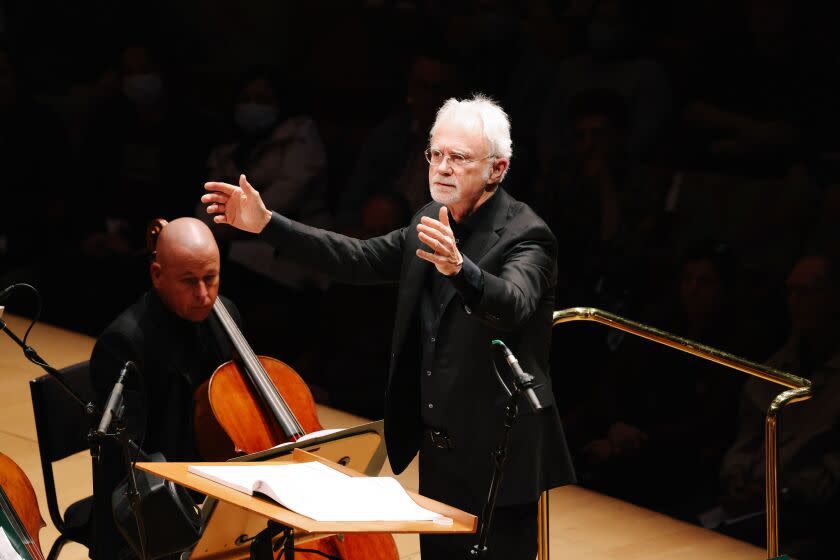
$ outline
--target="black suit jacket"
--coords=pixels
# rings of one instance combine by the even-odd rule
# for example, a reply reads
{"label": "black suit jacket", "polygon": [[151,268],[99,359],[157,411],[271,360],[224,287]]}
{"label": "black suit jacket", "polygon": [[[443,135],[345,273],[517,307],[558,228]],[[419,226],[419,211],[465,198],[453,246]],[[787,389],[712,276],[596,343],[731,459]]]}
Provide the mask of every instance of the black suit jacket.
{"label": "black suit jacket", "polygon": [[[507,398],[490,367],[492,338],[501,338],[516,355],[524,369],[537,377],[543,402],[553,403],[549,372],[549,348],[556,276],[556,241],[545,223],[527,206],[498,189],[493,212],[484,214],[461,250],[465,258],[464,270],[445,287],[443,315],[435,337],[438,349],[454,355],[453,374],[443,381],[446,400],[441,404],[448,431],[456,446],[459,468],[477,493],[486,492],[489,475],[489,453],[495,448],[501,430]],[[420,448],[423,429],[420,405],[420,344],[418,308],[424,282],[433,265],[416,257],[415,251],[423,246],[417,238],[416,226],[422,216],[437,218],[441,204],[431,203],[417,213],[407,227],[373,239],[359,240],[300,224],[275,214],[262,236],[282,254],[317,268],[337,281],[358,284],[399,283],[399,293],[386,395],[385,432],[390,463],[397,474],[403,470]],[[556,407],[536,416],[523,404],[516,424],[498,501],[499,505],[534,501],[542,489],[573,482],[574,474]],[[479,289],[463,278],[470,268],[481,275]]]}

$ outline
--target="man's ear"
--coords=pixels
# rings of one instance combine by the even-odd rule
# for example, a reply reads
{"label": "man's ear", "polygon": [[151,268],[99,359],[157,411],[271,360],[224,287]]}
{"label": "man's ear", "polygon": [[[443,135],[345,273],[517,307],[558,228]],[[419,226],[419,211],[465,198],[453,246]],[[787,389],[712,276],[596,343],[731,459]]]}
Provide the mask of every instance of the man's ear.
{"label": "man's ear", "polygon": [[493,162],[490,175],[488,182],[497,185],[501,182],[506,170],[508,169],[509,163],[509,159],[505,158],[496,158]]}
{"label": "man's ear", "polygon": [[160,263],[156,262],[152,262],[150,265],[150,275],[152,283],[155,288],[159,288],[160,278],[162,270]]}

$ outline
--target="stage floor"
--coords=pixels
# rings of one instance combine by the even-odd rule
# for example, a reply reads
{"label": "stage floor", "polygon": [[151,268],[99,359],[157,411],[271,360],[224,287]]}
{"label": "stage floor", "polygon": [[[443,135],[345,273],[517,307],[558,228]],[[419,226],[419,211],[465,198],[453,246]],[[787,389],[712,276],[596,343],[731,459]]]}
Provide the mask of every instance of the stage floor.
{"label": "stage floor", "polygon": [[[571,486],[552,490],[550,505],[550,544],[553,558],[568,560],[658,560],[663,559],[698,560],[712,558],[719,560],[760,560],[765,558],[765,550],[578,487]],[[38,497],[40,509],[47,525],[39,535],[45,555],[58,534],[49,519],[41,471],[28,382],[43,373],[41,369],[27,361],[18,347],[2,333],[0,337],[0,450],[20,465],[32,482]],[[94,343],[92,338],[40,323],[33,330],[28,342],[54,367],[59,368],[88,359]],[[64,459],[55,467],[60,509],[91,493],[90,457],[86,452]],[[325,428],[347,427],[362,423],[363,419],[326,407],[319,407],[320,419]],[[419,560],[419,544],[416,536],[395,535],[402,559]],[[398,478],[407,488],[417,491],[417,459]],[[70,543],[59,556],[64,560],[80,560],[87,557],[86,548]],[[13,316],[6,316],[9,329],[22,337],[29,321]],[[391,474],[388,464],[382,474]]]}

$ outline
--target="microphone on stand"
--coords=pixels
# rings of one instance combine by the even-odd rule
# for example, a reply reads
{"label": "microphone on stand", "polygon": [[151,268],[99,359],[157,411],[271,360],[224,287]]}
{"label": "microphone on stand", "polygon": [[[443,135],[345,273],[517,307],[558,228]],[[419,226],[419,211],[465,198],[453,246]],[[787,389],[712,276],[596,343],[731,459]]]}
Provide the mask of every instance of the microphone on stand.
{"label": "microphone on stand", "polygon": [[505,358],[513,373],[514,383],[517,389],[524,394],[531,408],[535,412],[541,412],[545,408],[537,396],[534,390],[535,384],[535,377],[523,371],[518,360],[504,343],[500,340],[494,340],[493,344],[502,348]]}
{"label": "microphone on stand", "polygon": [[117,381],[112,389],[110,394],[97,430],[97,435],[102,435],[106,434],[115,416],[119,419],[123,398],[124,382],[129,368],[137,371],[136,364],[132,361],[127,361],[124,365],[120,373]]}

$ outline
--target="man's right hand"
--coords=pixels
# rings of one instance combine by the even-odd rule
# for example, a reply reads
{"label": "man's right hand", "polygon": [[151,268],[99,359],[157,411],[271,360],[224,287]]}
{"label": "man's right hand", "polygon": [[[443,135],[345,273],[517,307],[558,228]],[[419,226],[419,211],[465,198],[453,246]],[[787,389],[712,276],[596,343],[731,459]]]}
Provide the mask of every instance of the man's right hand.
{"label": "man's right hand", "polygon": [[271,213],[265,206],[259,194],[247,180],[243,173],[239,179],[239,186],[221,182],[205,182],[205,189],[209,192],[201,197],[202,202],[208,204],[207,209],[208,214],[212,215],[215,223],[225,223],[242,230],[253,233],[260,233],[270,221]]}

